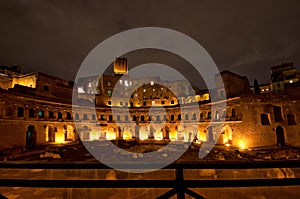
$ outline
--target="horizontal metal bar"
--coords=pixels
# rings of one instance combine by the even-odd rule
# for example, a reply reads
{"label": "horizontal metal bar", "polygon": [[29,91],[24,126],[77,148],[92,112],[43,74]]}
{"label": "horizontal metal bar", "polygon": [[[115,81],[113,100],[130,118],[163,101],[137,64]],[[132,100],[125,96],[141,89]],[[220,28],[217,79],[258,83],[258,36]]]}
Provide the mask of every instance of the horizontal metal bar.
{"label": "horizontal metal bar", "polygon": [[[178,185],[177,181],[173,180],[32,180],[10,179],[1,179],[0,183],[0,187],[33,187],[62,188],[176,188]],[[249,187],[255,187],[288,186],[295,186],[300,185],[300,178],[286,178],[282,179],[255,179],[233,180],[185,180],[181,183],[184,187],[193,188],[212,188]]]}
{"label": "horizontal metal bar", "polygon": [[173,180],[37,180],[5,179],[0,179],[0,187],[37,187],[42,188],[46,187],[51,188],[172,188],[176,186],[176,182]]}
{"label": "horizontal metal bar", "polygon": [[[300,160],[272,160],[270,161],[215,161],[188,162],[180,163],[173,163],[167,166],[158,163],[148,162],[139,162],[134,164],[134,168],[149,169],[157,168],[172,169],[227,169],[248,169],[271,168],[300,168]],[[25,169],[109,169],[113,168],[124,169],[133,169],[133,164],[124,162],[125,163],[112,163],[108,166],[104,164],[95,162],[91,163],[92,162],[36,162],[32,161],[28,162],[18,162],[9,161],[5,162],[0,162],[0,168],[12,168]]]}

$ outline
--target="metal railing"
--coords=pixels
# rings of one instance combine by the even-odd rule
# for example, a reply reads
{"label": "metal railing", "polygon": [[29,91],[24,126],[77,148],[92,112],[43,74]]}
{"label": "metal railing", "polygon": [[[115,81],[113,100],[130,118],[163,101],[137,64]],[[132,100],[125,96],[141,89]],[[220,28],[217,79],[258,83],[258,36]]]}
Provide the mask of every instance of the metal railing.
{"label": "metal railing", "polygon": [[[276,178],[250,179],[210,179],[188,180],[184,179],[184,169],[191,169],[257,169],[288,168],[300,168],[300,160],[292,160],[290,161],[253,161],[249,162],[235,161],[209,161],[197,162],[174,163],[163,168],[175,170],[175,179],[169,180],[107,180],[101,179],[89,180],[85,179],[79,180],[60,180],[44,179],[40,180],[32,179],[0,179],[0,187],[36,187],[40,188],[44,187],[51,188],[171,188],[171,190],[158,197],[160,199],[172,197],[177,194],[177,198],[181,199],[185,198],[185,194],[189,195],[195,198],[205,198],[193,191],[189,188],[221,188],[244,187],[255,187],[290,186],[300,185],[300,178],[284,178],[280,179]],[[110,169],[112,168],[100,163],[79,162],[0,162],[0,169],[51,169]],[[142,164],[144,169],[149,169],[160,166],[159,164],[151,163]],[[115,165],[111,164],[112,167],[126,169],[130,169],[130,164],[118,164]]]}

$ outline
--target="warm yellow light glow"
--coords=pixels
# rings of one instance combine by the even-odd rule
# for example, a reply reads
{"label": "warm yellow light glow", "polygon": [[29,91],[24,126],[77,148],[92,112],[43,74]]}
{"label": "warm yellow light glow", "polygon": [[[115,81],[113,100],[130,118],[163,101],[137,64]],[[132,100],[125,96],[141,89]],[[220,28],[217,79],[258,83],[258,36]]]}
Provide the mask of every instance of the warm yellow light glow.
{"label": "warm yellow light glow", "polygon": [[177,140],[177,131],[173,131],[175,132],[171,132],[170,131],[169,136],[171,140]]}
{"label": "warm yellow light glow", "polygon": [[99,134],[101,133],[93,131],[90,133],[90,140],[99,140]]}
{"label": "warm yellow light glow", "polygon": [[114,132],[107,132],[106,135],[106,139],[109,140],[115,140],[116,138],[116,133]]}
{"label": "warm yellow light glow", "polygon": [[223,137],[223,144],[225,144],[229,141],[228,137],[224,136]]}
{"label": "warm yellow light glow", "polygon": [[148,139],[148,135],[147,132],[143,131],[142,130],[139,134],[139,136],[140,140],[144,140]]}
{"label": "warm yellow light glow", "polygon": [[163,133],[161,132],[156,132],[154,135],[154,139],[157,140],[162,140],[163,138]]}
{"label": "warm yellow light glow", "polygon": [[12,83],[12,87],[16,86],[14,85],[16,84],[28,87],[35,88],[36,88],[36,76],[34,75],[28,75],[30,76],[22,77],[18,78],[14,77]]}
{"label": "warm yellow light glow", "polygon": [[132,136],[130,132],[123,132],[123,139],[128,140],[132,138]]}
{"label": "warm yellow light glow", "polygon": [[228,143],[226,143],[225,146],[228,147],[231,145]]}
{"label": "warm yellow light glow", "polygon": [[204,94],[203,96],[203,100],[209,100],[210,96],[209,98],[209,94]]}
{"label": "warm yellow light glow", "polygon": [[239,148],[241,149],[245,149],[246,148],[246,144],[241,140],[239,143]]}
{"label": "warm yellow light glow", "polygon": [[65,141],[65,136],[63,132],[56,132],[55,137],[55,143],[64,143]]}
{"label": "warm yellow light glow", "polygon": [[206,138],[206,134],[201,132],[198,132],[198,140],[204,141],[208,140]]}

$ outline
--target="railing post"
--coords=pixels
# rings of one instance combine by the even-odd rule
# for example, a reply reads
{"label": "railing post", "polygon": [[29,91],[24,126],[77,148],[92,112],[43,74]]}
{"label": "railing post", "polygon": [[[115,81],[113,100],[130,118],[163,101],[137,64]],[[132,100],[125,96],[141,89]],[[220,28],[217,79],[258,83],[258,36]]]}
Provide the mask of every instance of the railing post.
{"label": "railing post", "polygon": [[179,167],[179,168],[176,169],[176,183],[177,195],[177,199],[185,199],[185,187],[184,182],[183,169]]}

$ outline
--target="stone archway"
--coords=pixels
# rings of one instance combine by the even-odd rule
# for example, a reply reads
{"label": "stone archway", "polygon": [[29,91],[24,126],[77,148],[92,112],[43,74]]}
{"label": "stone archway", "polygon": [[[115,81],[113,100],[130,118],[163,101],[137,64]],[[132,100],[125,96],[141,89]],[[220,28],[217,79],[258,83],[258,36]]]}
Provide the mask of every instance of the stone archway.
{"label": "stone archway", "polygon": [[170,135],[169,136],[170,130],[171,129],[167,126],[164,126],[161,130],[163,133],[163,139],[169,139]]}
{"label": "stone archway", "polygon": [[69,125],[67,125],[65,131],[66,131],[65,134],[65,141],[75,141],[75,134],[73,126]]}
{"label": "stone archway", "polygon": [[284,130],[282,126],[278,126],[277,125],[276,130],[277,146],[280,147],[284,147],[285,145],[285,139]]}
{"label": "stone archway", "polygon": [[48,142],[55,142],[55,129],[51,126],[47,126],[46,129],[46,133]]}
{"label": "stone archway", "polygon": [[221,133],[221,134],[218,140],[217,144],[232,144],[232,130],[230,126],[228,125],[226,125],[222,128]]}
{"label": "stone archway", "polygon": [[82,131],[82,135],[81,139],[84,141],[89,141],[90,139],[90,130],[88,126],[83,126]]}

